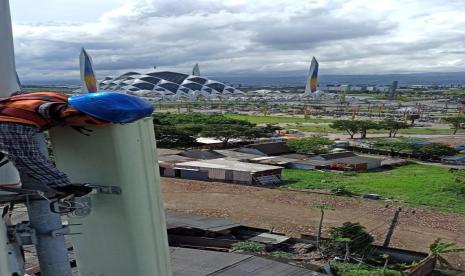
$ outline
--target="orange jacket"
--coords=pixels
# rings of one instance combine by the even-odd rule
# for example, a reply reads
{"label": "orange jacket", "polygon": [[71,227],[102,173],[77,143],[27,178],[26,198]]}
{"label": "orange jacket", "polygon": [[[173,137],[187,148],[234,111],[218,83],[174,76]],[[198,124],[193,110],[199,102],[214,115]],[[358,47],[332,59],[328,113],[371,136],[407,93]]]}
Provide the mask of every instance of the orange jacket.
{"label": "orange jacket", "polygon": [[[0,99],[0,122],[9,122],[34,126],[42,130],[58,125],[82,126],[92,124],[99,125],[108,123],[84,114],[77,110],[67,105],[68,96],[62,93],[54,92],[34,92],[32,93],[15,95],[7,98]],[[52,114],[48,117],[44,117],[42,113],[38,111],[44,106],[50,113],[52,105],[57,105],[60,107]]]}

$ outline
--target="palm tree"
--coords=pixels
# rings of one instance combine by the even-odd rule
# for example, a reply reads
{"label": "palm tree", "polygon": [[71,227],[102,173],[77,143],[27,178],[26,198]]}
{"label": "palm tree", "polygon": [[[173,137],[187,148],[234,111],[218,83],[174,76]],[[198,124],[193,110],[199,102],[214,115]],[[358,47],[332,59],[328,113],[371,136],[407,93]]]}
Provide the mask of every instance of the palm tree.
{"label": "palm tree", "polygon": [[456,253],[465,252],[465,247],[455,247],[456,244],[452,242],[441,242],[441,238],[438,238],[434,243],[430,245],[430,256],[434,256],[441,266],[448,267],[448,268],[455,269],[441,254],[448,253]]}

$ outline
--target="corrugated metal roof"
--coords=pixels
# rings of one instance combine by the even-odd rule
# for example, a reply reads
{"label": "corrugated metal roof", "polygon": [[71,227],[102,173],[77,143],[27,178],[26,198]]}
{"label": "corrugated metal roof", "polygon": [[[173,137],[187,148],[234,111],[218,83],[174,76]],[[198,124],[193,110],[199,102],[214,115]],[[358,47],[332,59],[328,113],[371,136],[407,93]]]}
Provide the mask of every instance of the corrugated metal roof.
{"label": "corrugated metal roof", "polygon": [[256,172],[273,170],[282,169],[282,167],[252,163],[241,162],[232,160],[222,159],[215,159],[196,161],[185,162],[176,164],[177,168],[183,167],[187,167],[212,168],[239,171],[251,172],[252,173]]}
{"label": "corrugated metal roof", "polygon": [[361,156],[352,156],[354,157],[350,157],[334,159],[330,160],[332,164],[333,163],[339,163],[351,165],[358,164],[373,162],[380,162],[384,159],[376,158]]}
{"label": "corrugated metal roof", "polygon": [[298,160],[292,163],[301,164],[316,166],[325,166],[330,164],[334,162],[323,160],[315,160],[309,159],[311,160]]}
{"label": "corrugated metal roof", "polygon": [[225,157],[219,153],[212,150],[189,150],[179,153],[179,155],[187,157],[194,159],[213,159]]}
{"label": "corrugated metal roof", "polygon": [[294,276],[315,275],[322,275],[322,274],[302,268],[279,262],[255,256],[251,256],[251,257],[238,262],[231,266],[227,267],[220,271],[215,272],[208,275],[248,275],[279,276],[290,275]]}
{"label": "corrugated metal roof", "polygon": [[168,211],[167,210],[166,217],[167,229],[180,228],[194,228],[209,231],[216,232],[225,230],[240,226],[242,225],[237,223],[230,220],[200,216],[190,214],[186,214]]}
{"label": "corrugated metal roof", "polygon": [[255,162],[263,164],[273,165],[277,165],[279,166],[284,165],[284,166],[290,163],[298,161],[299,160],[295,159],[284,158],[280,156],[263,156],[265,157],[261,157],[250,159],[251,162]]}
{"label": "corrugated metal roof", "polygon": [[157,148],[157,152],[158,156],[169,155],[173,155],[177,154],[181,152],[181,150],[177,150],[162,148]]}
{"label": "corrugated metal roof", "polygon": [[243,254],[219,252],[185,248],[171,247],[170,252],[173,275],[180,276],[231,275],[251,275],[283,276],[291,275],[295,276],[304,275],[313,275],[317,276],[322,274],[302,268],[279,262],[259,257]]}
{"label": "corrugated metal roof", "polygon": [[280,157],[292,159],[305,160],[310,158],[314,156],[315,155],[309,154],[302,154],[296,153],[292,153],[290,154],[286,154],[280,155]]}
{"label": "corrugated metal roof", "polygon": [[318,156],[314,157],[316,158],[319,157],[324,159],[325,160],[331,160],[343,158],[356,156],[353,152],[347,151],[346,152],[330,153],[326,154],[322,154]]}
{"label": "corrugated metal roof", "polygon": [[222,155],[230,158],[241,159],[251,159],[253,158],[260,157],[263,155],[259,155],[248,153],[240,152],[232,150],[214,150]]}
{"label": "corrugated metal roof", "polygon": [[164,161],[162,162],[171,161],[176,161],[181,162],[190,161],[194,159],[188,157],[177,155],[161,155],[163,156],[158,156],[158,161]]}
{"label": "corrugated metal roof", "polygon": [[264,154],[269,155],[278,155],[283,154],[292,153],[292,151],[287,145],[285,142],[271,142],[269,143],[253,144],[245,146],[247,148],[252,148],[264,153]]}

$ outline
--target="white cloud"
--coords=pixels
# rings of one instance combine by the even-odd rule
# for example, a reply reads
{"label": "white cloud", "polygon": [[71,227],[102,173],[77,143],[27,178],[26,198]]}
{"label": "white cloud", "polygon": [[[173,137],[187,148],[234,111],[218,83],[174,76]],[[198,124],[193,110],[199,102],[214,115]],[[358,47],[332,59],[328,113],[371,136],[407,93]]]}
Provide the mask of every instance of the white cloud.
{"label": "white cloud", "polygon": [[[80,48],[84,46],[93,57],[95,67],[100,77],[130,70],[147,70],[156,65],[161,69],[189,72],[194,62],[200,62],[203,72],[210,75],[231,73],[252,75],[256,73],[283,74],[287,72],[306,72],[310,58],[315,55],[320,61],[320,70],[325,74],[390,73],[435,71],[456,71],[465,70],[465,32],[464,1],[414,0],[385,0],[381,1],[363,0],[353,1],[331,0],[244,1],[234,0],[223,1],[193,0],[172,1],[168,0],[96,1],[82,0],[69,2],[66,6],[55,0],[27,1],[30,9],[34,10],[54,4],[53,14],[60,14],[59,18],[44,18],[32,14],[12,5],[18,71],[22,78],[35,80],[52,78],[59,79],[78,78],[78,57]],[[97,2],[96,10],[80,20],[77,14],[86,12]],[[77,7],[67,21],[65,12],[70,12],[70,4]]]}

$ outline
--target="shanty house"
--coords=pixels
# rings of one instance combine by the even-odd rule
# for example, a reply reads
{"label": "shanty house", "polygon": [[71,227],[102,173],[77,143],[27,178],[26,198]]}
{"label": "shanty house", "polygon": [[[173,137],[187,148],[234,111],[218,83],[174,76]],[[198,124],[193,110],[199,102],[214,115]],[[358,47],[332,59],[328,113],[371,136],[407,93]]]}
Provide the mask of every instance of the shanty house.
{"label": "shanty house", "polygon": [[363,156],[358,156],[352,152],[346,151],[348,152],[343,152],[324,154],[319,155],[311,158],[310,160],[315,160],[326,161],[330,162],[333,167],[340,165],[351,169],[357,171],[364,171],[374,169],[381,167],[383,159]]}
{"label": "shanty house", "polygon": [[162,156],[158,156],[158,162],[159,166],[160,176],[171,177],[177,177],[179,176],[179,172],[175,171],[174,166],[175,168],[175,164],[182,162],[193,161],[194,159],[178,155],[160,155]]}
{"label": "shanty house", "polygon": [[178,163],[174,169],[179,171],[179,176],[182,178],[200,180],[212,180],[248,184],[268,185],[281,183],[281,177],[282,167],[258,164],[248,163],[233,160],[221,159],[213,159],[209,160],[202,160]]}

